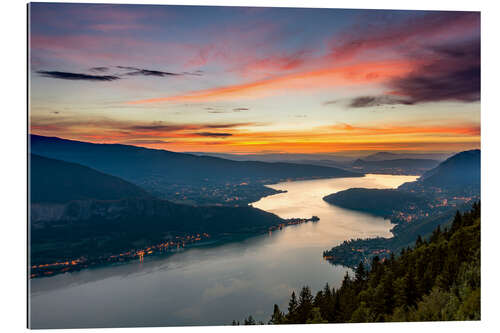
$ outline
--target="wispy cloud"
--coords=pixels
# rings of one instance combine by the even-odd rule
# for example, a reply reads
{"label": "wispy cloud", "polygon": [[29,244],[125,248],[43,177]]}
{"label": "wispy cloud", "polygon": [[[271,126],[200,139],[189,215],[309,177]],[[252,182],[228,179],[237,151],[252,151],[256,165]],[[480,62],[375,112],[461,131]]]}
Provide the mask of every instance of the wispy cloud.
{"label": "wispy cloud", "polygon": [[[114,136],[116,138],[141,139],[164,137],[180,137],[201,136],[226,137],[232,134],[230,131],[238,130],[242,128],[263,126],[263,123],[251,122],[221,122],[199,123],[170,123],[162,121],[146,122],[123,121],[104,117],[100,117],[89,119],[85,119],[79,116],[66,116],[58,115],[57,117],[53,116],[32,116],[31,123],[32,130],[47,132],[73,133],[86,132],[100,133],[101,138]],[[103,136],[102,133],[108,133]]]}
{"label": "wispy cloud", "polygon": [[279,91],[318,89],[343,85],[384,82],[407,73],[413,68],[413,62],[405,61],[393,61],[367,62],[354,65],[339,66],[326,68],[310,71],[285,75],[252,82],[190,92],[185,94],[141,100],[132,101],[128,104],[137,104],[167,102],[199,102],[255,98],[272,95]]}
{"label": "wispy cloud", "polygon": [[127,76],[140,76],[138,75],[147,76],[165,77],[174,76],[202,76],[204,72],[199,70],[192,72],[186,72],[186,71],[178,73],[176,72],[164,71],[148,69],[141,68],[129,66],[116,66],[116,68],[129,71],[120,75]]}
{"label": "wispy cloud", "polygon": [[351,100],[348,106],[354,108],[373,107],[385,105],[396,105],[398,104],[411,105],[414,103],[401,97],[386,95],[382,95],[380,96],[363,96],[357,97]]}
{"label": "wispy cloud", "polygon": [[183,150],[198,149],[210,151],[210,146],[219,151],[232,151],[237,150],[255,152],[269,149],[286,152],[298,152],[302,151],[321,152],[363,148],[369,150],[384,147],[404,149],[421,149],[426,146],[435,149],[441,149],[446,146],[468,148],[476,146],[480,139],[480,124],[473,122],[457,123],[448,125],[432,124],[408,125],[399,123],[373,124],[358,124],[340,123],[304,129],[286,130],[257,130],[262,123],[190,123],[146,122],[138,123],[105,118],[85,119],[61,115],[44,117],[38,116],[32,117],[30,132],[43,135],[56,136],[79,140],[105,143],[121,143]]}
{"label": "wispy cloud", "polygon": [[170,72],[155,70],[144,69],[135,67],[123,66],[116,66],[117,68],[126,70],[130,70],[131,71],[124,74],[123,75],[135,76],[139,75],[146,76],[154,76],[161,77],[172,76],[176,76],[185,75],[178,73]]}
{"label": "wispy cloud", "polygon": [[110,69],[107,67],[101,66],[103,67],[93,67],[89,69],[89,71],[94,72],[106,72]]}
{"label": "wispy cloud", "polygon": [[410,52],[436,42],[445,42],[458,37],[462,38],[467,35],[479,33],[480,17],[479,12],[434,12],[398,21],[394,21],[388,18],[374,17],[371,15],[380,15],[376,11],[365,15],[363,24],[349,27],[341,37],[335,37],[332,43],[332,57],[337,60],[351,59],[357,56],[369,53],[373,56],[373,51],[380,49],[387,51]]}
{"label": "wispy cloud", "polygon": [[476,136],[480,135],[480,126],[477,124],[470,124],[450,126],[410,126],[396,125],[366,126],[359,126],[342,123],[328,127],[334,131],[341,133],[350,133],[354,135],[397,135],[420,134],[449,134],[471,136]]}
{"label": "wispy cloud", "polygon": [[58,71],[37,71],[41,76],[51,78],[69,80],[73,80],[96,81],[110,81],[119,80],[120,77],[113,75],[95,75],[79,73],[64,72]]}
{"label": "wispy cloud", "polygon": [[[102,75],[61,71],[54,71],[38,70],[37,73],[44,77],[69,80],[103,81],[109,81],[118,80],[125,76],[143,76],[166,77],[189,75],[202,76],[201,72],[192,72],[194,73],[186,72],[178,73],[163,71],[146,69],[127,66],[116,66],[117,69],[122,70],[128,70],[124,73],[118,73],[107,75]],[[109,67],[102,66],[100,67],[92,67],[87,71],[94,73],[103,73],[111,71]]]}
{"label": "wispy cloud", "polygon": [[206,137],[218,137],[223,138],[228,137],[234,135],[230,133],[225,133],[207,132],[196,132],[198,133],[193,133],[194,135]]}
{"label": "wispy cloud", "polygon": [[140,146],[145,145],[157,145],[168,144],[169,142],[170,141],[162,140],[156,140],[140,139],[136,139],[134,140],[129,140],[121,141],[122,144],[132,145],[136,145]]}

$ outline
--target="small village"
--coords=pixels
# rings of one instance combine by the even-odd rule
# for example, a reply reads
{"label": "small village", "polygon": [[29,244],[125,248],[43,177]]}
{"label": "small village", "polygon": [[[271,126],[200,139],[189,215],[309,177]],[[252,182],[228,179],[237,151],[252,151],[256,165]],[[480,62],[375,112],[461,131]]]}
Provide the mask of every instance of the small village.
{"label": "small village", "polygon": [[[139,262],[143,262],[145,257],[149,256],[172,253],[182,250],[192,245],[207,241],[215,237],[205,232],[193,234],[178,235],[169,240],[143,248],[129,250],[124,252],[94,258],[80,257],[82,258],[71,259],[44,264],[32,265],[31,270],[30,277],[34,278],[46,276],[50,276],[61,273],[76,271],[93,266],[126,262],[139,259]],[[316,215],[310,218],[293,218],[285,220],[286,222],[275,225],[268,228],[269,233],[280,230],[288,226],[297,225],[309,222],[316,222],[320,220]]]}
{"label": "small village", "polygon": [[383,261],[390,256],[392,251],[387,248],[387,244],[384,242],[384,238],[375,238],[367,240],[354,240],[346,241],[330,250],[323,252],[323,259],[333,264],[340,264],[349,267],[354,268],[361,262],[369,266],[373,257],[378,256],[382,262]]}
{"label": "small village", "polygon": [[197,233],[183,236],[175,236],[174,239],[139,249],[132,249],[128,251],[116,254],[94,258],[89,258],[83,257],[75,259],[31,266],[31,272],[30,277],[33,278],[43,276],[50,276],[55,274],[79,270],[92,266],[124,262],[136,259],[142,262],[146,256],[163,253],[174,252],[181,250],[190,245],[211,239],[211,236],[207,233]]}

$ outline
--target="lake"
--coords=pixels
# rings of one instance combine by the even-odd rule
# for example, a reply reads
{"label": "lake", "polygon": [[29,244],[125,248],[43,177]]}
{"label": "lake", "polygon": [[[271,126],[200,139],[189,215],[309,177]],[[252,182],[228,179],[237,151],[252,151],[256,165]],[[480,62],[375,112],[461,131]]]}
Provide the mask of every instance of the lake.
{"label": "lake", "polygon": [[224,325],[251,315],[257,320],[268,321],[275,303],[286,310],[290,294],[305,285],[311,286],[313,294],[327,283],[335,287],[339,286],[348,268],[333,265],[322,259],[322,252],[350,238],[382,236],[390,237],[390,222],[381,218],[340,208],[326,203],[322,199],[325,195],[354,187],[377,188],[394,188],[405,182],[417,180],[416,176],[374,175],[370,174],[360,178],[342,178],[284,182],[268,186],[288,192],[265,197],[251,205],[276,214],[283,218],[319,216],[320,221],[291,226],[275,232],[228,243],[195,247],[168,256],[145,258],[144,262],[134,261],[126,264],[94,268],[30,281],[30,311],[32,328],[69,328],[194,325]]}

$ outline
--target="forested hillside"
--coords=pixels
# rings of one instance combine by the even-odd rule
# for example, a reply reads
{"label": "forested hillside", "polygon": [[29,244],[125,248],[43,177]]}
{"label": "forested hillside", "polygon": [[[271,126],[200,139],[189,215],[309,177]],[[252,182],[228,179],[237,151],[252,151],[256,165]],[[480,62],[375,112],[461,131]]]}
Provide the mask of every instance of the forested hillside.
{"label": "forested hillside", "polygon": [[385,216],[389,216],[396,210],[401,210],[406,208],[411,205],[417,206],[426,204],[427,200],[423,197],[418,196],[412,193],[399,191],[394,189],[378,189],[356,188],[352,188],[328,195],[323,198],[326,202],[345,208],[367,212],[376,215]]}
{"label": "forested hillside", "polygon": [[[269,323],[276,324],[394,321],[480,320],[480,204],[474,204],[472,210],[462,215],[458,211],[449,229],[442,230],[438,227],[427,242],[419,237],[415,246],[404,250],[398,257],[391,256],[388,260],[380,260],[376,256],[371,263],[369,271],[362,262],[356,268],[354,276],[346,275],[339,289],[331,288],[327,285],[313,297],[309,287],[303,287],[299,294],[292,293],[286,313],[283,313],[276,304]],[[252,318],[247,318],[245,324],[254,323]]]}
{"label": "forested hillside", "polygon": [[267,231],[268,227],[284,223],[284,220],[273,214],[251,207],[196,207],[171,203],[165,200],[136,200],[96,201],[74,201],[66,205],[61,215],[56,220],[32,222],[31,237],[31,261],[38,263],[44,263],[81,257],[92,258],[100,256],[105,253],[114,253],[134,248],[139,244],[146,246],[161,242],[167,238],[185,234],[208,233],[212,235],[232,233],[232,234],[247,233],[252,234]]}

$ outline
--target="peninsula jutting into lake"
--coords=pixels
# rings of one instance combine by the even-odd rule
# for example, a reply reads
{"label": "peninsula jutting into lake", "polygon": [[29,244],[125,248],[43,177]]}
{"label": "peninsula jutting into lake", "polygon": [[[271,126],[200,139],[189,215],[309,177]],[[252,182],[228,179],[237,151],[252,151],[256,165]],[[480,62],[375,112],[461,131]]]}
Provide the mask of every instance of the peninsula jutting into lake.
{"label": "peninsula jutting into lake", "polygon": [[28,327],[42,329],[372,322],[481,319],[480,258],[481,166],[480,85],[480,12],[348,9],[53,3],[28,4],[29,129],[28,138]]}

